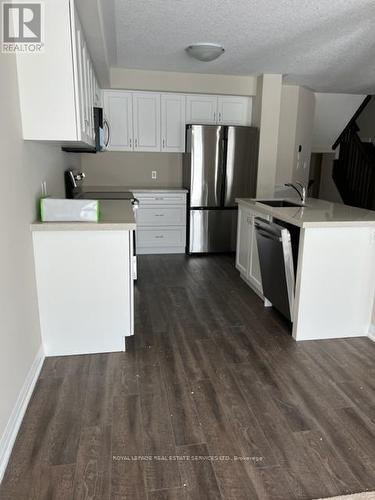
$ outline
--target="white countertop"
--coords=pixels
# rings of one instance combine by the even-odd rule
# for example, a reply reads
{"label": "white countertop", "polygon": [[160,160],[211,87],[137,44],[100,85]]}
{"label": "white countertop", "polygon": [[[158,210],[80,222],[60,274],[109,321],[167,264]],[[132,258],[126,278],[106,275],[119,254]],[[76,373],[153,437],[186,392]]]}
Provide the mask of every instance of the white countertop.
{"label": "white countertop", "polygon": [[31,231],[92,231],[105,230],[103,231],[126,230],[128,231],[137,229],[131,202],[126,200],[99,200],[99,222],[44,222],[38,221],[32,224],[31,225]]}
{"label": "white countertop", "polygon": [[84,186],[83,190],[85,193],[92,192],[127,192],[129,191],[134,193],[141,192],[169,193],[187,193],[187,189],[183,188],[173,187],[161,187],[157,188],[152,187],[116,186]]}
{"label": "white countertop", "polygon": [[[300,227],[326,227],[375,226],[375,211],[366,210],[345,205],[312,198],[308,198],[304,207],[273,207],[262,204],[255,199],[245,198],[239,198],[235,200],[238,204],[271,216]],[[288,198],[288,201],[299,203],[297,199]]]}

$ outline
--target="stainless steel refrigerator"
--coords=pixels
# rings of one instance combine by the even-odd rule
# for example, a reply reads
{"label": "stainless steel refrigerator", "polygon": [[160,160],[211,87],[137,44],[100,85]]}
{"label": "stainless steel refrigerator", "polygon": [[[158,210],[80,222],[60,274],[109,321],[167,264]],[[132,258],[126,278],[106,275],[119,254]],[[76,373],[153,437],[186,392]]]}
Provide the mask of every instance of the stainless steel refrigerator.
{"label": "stainless steel refrigerator", "polygon": [[187,248],[187,253],[231,252],[236,250],[237,207],[234,198],[243,197],[255,197],[256,189],[258,150],[258,129],[253,127],[234,126],[188,125],[186,132],[186,151],[184,155],[183,176],[183,185],[189,190],[188,201],[187,224],[188,231]]}

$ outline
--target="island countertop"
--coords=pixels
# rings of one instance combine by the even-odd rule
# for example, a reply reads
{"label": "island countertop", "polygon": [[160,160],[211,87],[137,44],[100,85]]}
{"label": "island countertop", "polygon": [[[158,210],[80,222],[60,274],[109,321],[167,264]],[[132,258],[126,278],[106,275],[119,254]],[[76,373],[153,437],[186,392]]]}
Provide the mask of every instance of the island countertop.
{"label": "island countertop", "polygon": [[127,200],[99,200],[99,222],[87,222],[83,221],[79,222],[45,222],[37,221],[31,224],[31,231],[107,231],[126,230],[130,231],[136,229],[136,223],[131,202]]}
{"label": "island countertop", "polygon": [[[239,198],[235,200],[238,204],[253,210],[300,227],[328,227],[375,226],[375,211],[362,209],[341,204],[313,198],[308,198],[305,205],[301,207],[273,207],[263,204],[258,199],[243,198]],[[298,200],[289,198],[288,201],[299,203]]]}

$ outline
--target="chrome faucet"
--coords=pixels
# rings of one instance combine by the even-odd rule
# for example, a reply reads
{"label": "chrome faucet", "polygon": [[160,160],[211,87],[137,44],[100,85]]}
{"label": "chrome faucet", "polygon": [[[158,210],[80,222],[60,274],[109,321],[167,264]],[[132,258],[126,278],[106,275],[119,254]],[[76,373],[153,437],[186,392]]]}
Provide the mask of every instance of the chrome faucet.
{"label": "chrome faucet", "polygon": [[306,203],[307,191],[307,187],[301,182],[296,181],[295,184],[291,183],[286,183],[285,186],[293,188],[298,194],[300,198],[303,205]]}

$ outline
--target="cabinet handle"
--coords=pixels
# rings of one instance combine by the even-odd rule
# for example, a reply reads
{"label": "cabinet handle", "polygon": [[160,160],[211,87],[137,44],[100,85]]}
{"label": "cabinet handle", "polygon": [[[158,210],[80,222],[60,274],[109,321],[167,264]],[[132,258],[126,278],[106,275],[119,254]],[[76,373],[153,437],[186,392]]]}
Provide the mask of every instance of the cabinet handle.
{"label": "cabinet handle", "polygon": [[216,112],[214,112],[214,122],[216,122]]}
{"label": "cabinet handle", "polygon": [[162,142],[162,148],[165,149],[165,139],[163,139]]}
{"label": "cabinet handle", "polygon": [[162,239],[165,237],[162,235],[158,235],[154,237],[157,239]]}
{"label": "cabinet handle", "polygon": [[154,214],[156,218],[157,217],[162,217],[166,214]]}
{"label": "cabinet handle", "polygon": [[221,116],[221,112],[219,112],[219,122],[221,122],[222,121]]}
{"label": "cabinet handle", "polygon": [[138,141],[136,137],[135,142],[135,148],[139,147],[138,146]]}
{"label": "cabinet handle", "polygon": [[132,148],[132,140],[130,137],[129,142],[130,148]]}

